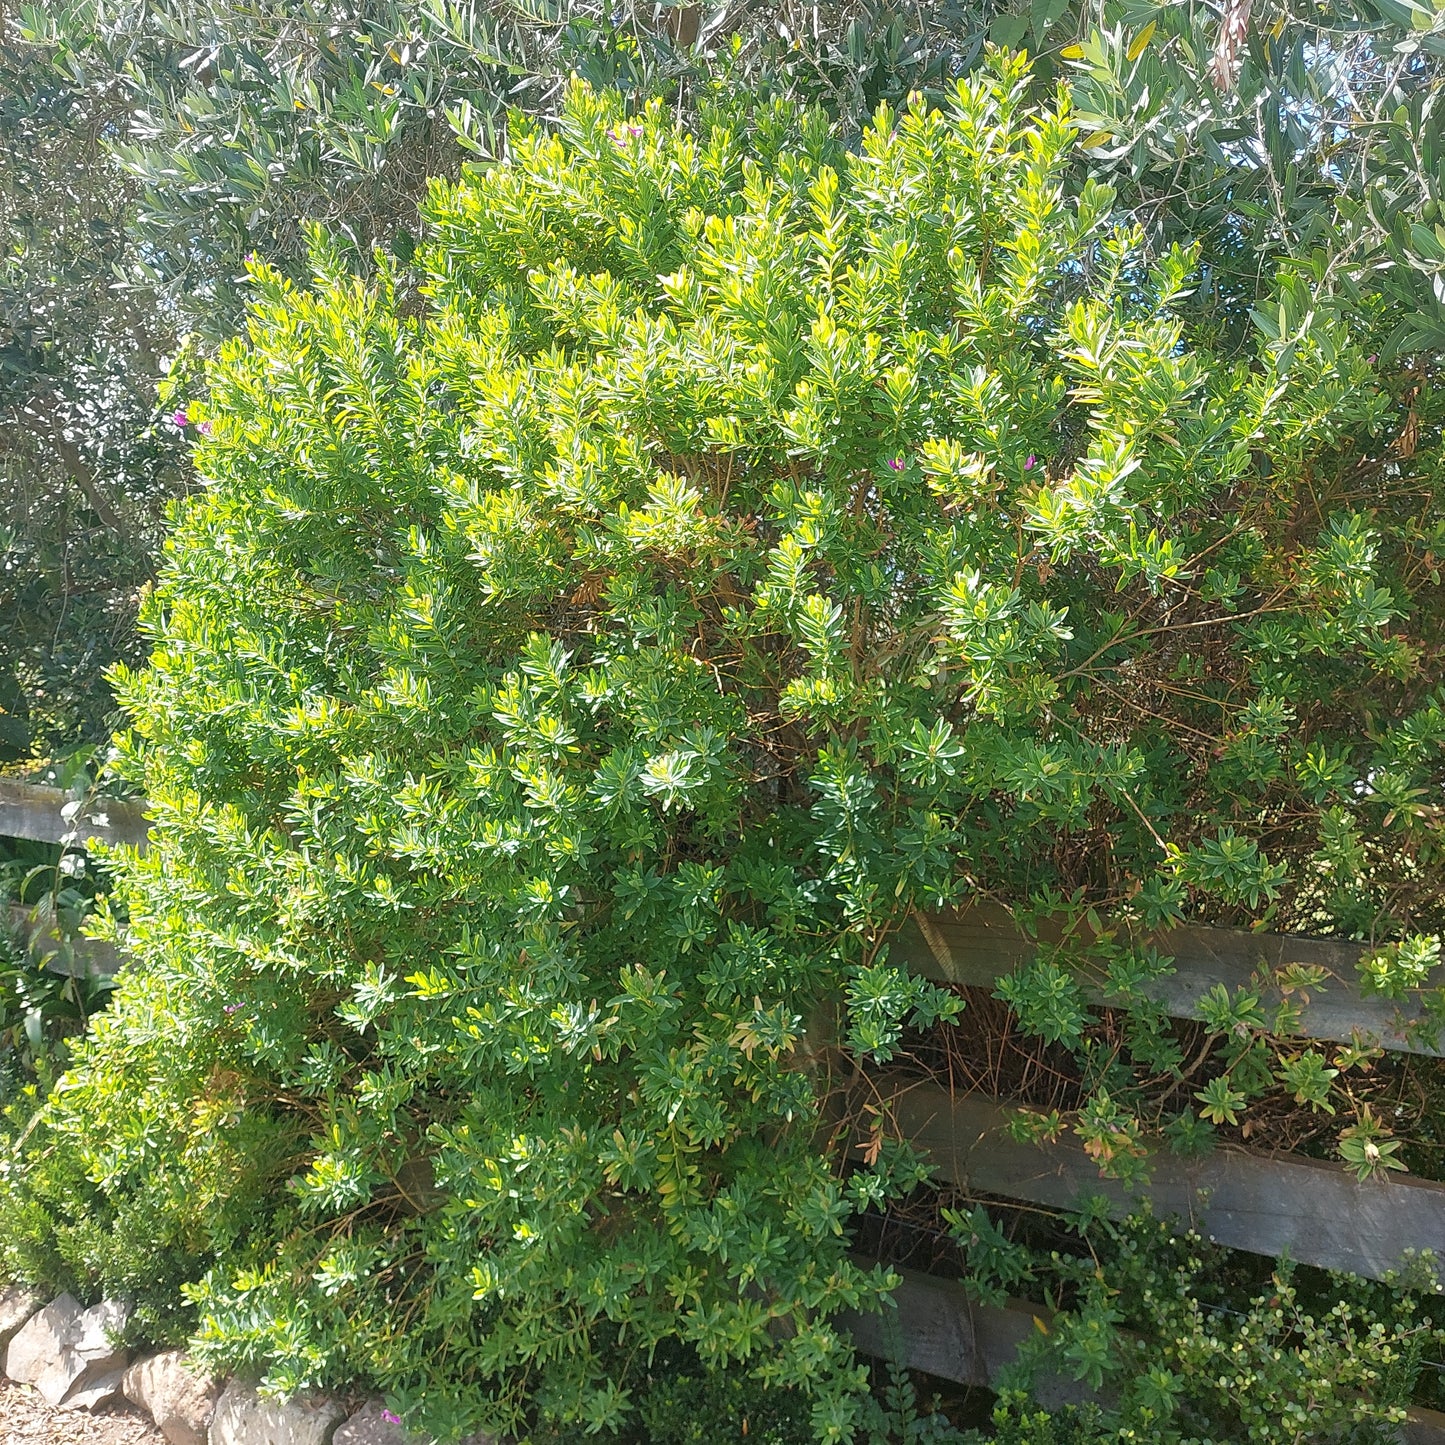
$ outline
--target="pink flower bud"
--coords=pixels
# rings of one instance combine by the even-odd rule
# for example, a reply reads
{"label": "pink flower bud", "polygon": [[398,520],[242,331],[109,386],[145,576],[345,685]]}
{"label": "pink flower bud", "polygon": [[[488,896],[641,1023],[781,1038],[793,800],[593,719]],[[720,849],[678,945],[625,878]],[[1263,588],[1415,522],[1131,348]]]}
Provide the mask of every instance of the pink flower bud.
{"label": "pink flower bud", "polygon": [[904,469],[905,463],[900,457],[893,459],[889,459],[886,464],[891,470],[900,471]]}

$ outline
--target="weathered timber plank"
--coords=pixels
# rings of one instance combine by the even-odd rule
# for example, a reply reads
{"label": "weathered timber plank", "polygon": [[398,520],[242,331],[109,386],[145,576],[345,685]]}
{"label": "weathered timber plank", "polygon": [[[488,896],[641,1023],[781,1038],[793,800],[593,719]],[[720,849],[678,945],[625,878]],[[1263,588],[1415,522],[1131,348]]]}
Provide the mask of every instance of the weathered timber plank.
{"label": "weathered timber plank", "polygon": [[1445,1413],[1425,1408],[1411,1408],[1408,1412],[1406,1421],[1400,1428],[1400,1445],[1445,1445]]}
{"label": "weathered timber plank", "polygon": [[144,845],[148,832],[143,803],[135,800],[95,799],[87,801],[69,821],[61,811],[73,799],[59,788],[0,778],[0,836],[49,843],[71,842],[80,846],[93,841]]}
{"label": "weathered timber plank", "polygon": [[[1002,1307],[983,1305],[971,1300],[960,1283],[910,1270],[895,1269],[903,1280],[883,1313],[848,1313],[840,1318],[861,1353],[969,1386],[993,1388],[1005,1366],[1013,1363],[1019,1346],[1052,1318],[1052,1311],[1015,1300]],[[1041,1372],[1035,1383],[1035,1396],[1045,1409],[1098,1398],[1084,1383]]]}
{"label": "weathered timber plank", "polygon": [[82,937],[72,940],[68,951],[54,923],[38,927],[37,910],[21,905],[10,905],[9,920],[12,929],[29,947],[31,952],[44,958],[44,968],[61,976],[94,978],[112,976],[120,970],[124,956],[111,943]]}
{"label": "weathered timber plank", "polygon": [[1120,1217],[1147,1198],[1158,1216],[1176,1216],[1228,1247],[1376,1278],[1399,1266],[1406,1251],[1429,1248],[1445,1254],[1445,1185],[1399,1176],[1360,1183],[1344,1167],[1298,1158],[1275,1158],[1224,1148],[1199,1161],[1163,1153],[1154,1156],[1149,1182],[1133,1187],[1102,1177],[1077,1140],[1066,1138],[1049,1145],[1019,1144],[1003,1128],[1007,1113],[1000,1105],[976,1097],[951,1100],[945,1091],[929,1084],[900,1092],[893,1099],[901,1132],[928,1153],[944,1177],[965,1187],[1058,1208],[1069,1206],[1084,1194],[1105,1196]]}
{"label": "weathered timber plank", "polygon": [[[1418,1005],[1362,996],[1356,984],[1358,961],[1370,951],[1360,943],[1194,926],[1187,926],[1149,936],[1145,941],[1175,960],[1175,972],[1147,986],[1146,992],[1174,1017],[1197,1018],[1199,1000],[1221,982],[1231,990],[1248,984],[1256,972],[1267,973],[1292,963],[1322,966],[1327,972],[1325,985],[1309,990],[1309,1002],[1302,1007],[1301,1034],[1311,1038],[1348,1041],[1357,1033],[1393,1050],[1445,1057],[1445,1041],[1434,1047],[1405,1038],[1400,1027],[1419,1014]],[[1032,957],[1037,945],[1023,936],[1002,906],[981,904],[960,912],[912,920],[893,943],[892,956],[911,971],[940,982],[988,987]],[[1042,928],[1042,942],[1057,942],[1059,931]],[[1277,991],[1266,990],[1264,1002],[1267,1009],[1280,999]],[[1108,1002],[1102,990],[1086,990],[1094,1002]]]}
{"label": "weathered timber plank", "polygon": [[[909,1270],[899,1270],[903,1282],[893,1295],[897,1308],[889,1314],[853,1314],[842,1318],[860,1352],[968,1386],[995,1387],[1003,1368],[1014,1360],[1019,1346],[1039,1329],[1036,1320],[1048,1326],[1053,1314],[1043,1307],[1015,1301],[1002,1308],[981,1305],[970,1299],[962,1284]],[[1099,1398],[1081,1382],[1041,1372],[1035,1381],[1034,1396],[1043,1408],[1053,1410],[1064,1404]],[[1399,1431],[1400,1445],[1445,1445],[1445,1414],[1413,1407]]]}

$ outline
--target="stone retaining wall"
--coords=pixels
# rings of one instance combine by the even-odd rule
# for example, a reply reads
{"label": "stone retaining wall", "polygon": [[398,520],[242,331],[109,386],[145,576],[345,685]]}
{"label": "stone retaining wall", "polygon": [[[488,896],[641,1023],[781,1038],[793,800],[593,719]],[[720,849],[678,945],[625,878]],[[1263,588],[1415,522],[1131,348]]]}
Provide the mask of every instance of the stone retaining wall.
{"label": "stone retaining wall", "polygon": [[[0,1348],[4,1353],[4,1372],[11,1380],[34,1387],[52,1407],[93,1410],[122,1396],[149,1414],[169,1445],[421,1445],[378,1398],[360,1404],[326,1396],[300,1396],[285,1402],[261,1397],[254,1385],[238,1379],[227,1381],[197,1369],[180,1350],[134,1359],[112,1339],[125,1325],[129,1312],[122,1303],[107,1300],[87,1310],[67,1293],[50,1302],[30,1289],[0,1289]],[[478,1434],[464,1445],[503,1445],[492,1437]]]}

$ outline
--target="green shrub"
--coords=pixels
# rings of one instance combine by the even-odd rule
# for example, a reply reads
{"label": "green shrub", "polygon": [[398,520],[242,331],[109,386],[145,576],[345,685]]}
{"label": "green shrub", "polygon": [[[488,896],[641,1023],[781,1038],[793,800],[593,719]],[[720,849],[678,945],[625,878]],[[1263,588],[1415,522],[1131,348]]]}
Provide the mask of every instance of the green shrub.
{"label": "green shrub", "polygon": [[1031,1406],[1027,1394],[1010,1390],[1003,1395],[994,1414],[993,1429],[985,1435],[981,1432],[975,1437],[980,1445],[1120,1445],[1123,1437],[1106,1422],[1102,1412],[1094,1405],[1075,1406],[1067,1404],[1054,1411],[1044,1411]]}
{"label": "green shrub", "polygon": [[[453,1436],[478,1424],[622,1428],[637,1416],[611,1355],[680,1339],[709,1371],[734,1362],[806,1398],[819,1440],[848,1440],[863,1415],[863,1375],[833,1320],[890,1285],[847,1259],[849,1216],[918,1180],[920,1164],[886,1135],[849,1163],[840,1126],[868,1095],[860,1065],[892,1056],[906,1028],[956,1018],[960,1001],[889,966],[889,937],[910,915],[987,890],[1050,907],[1069,891],[1150,927],[1195,912],[1357,909],[1376,885],[1319,860],[1319,830],[1338,813],[1368,843],[1421,816],[1360,801],[1366,775],[1405,797],[1436,759],[1445,724],[1402,633],[1410,596],[1389,570],[1413,509],[1329,481],[1338,458],[1390,413],[1365,359],[1324,312],[1283,346],[1233,361],[1193,348],[1169,306],[1189,284],[1190,257],[1101,229],[1111,198],[1096,185],[1066,204],[1058,180],[1074,139],[1063,101],[1030,110],[1023,62],[1001,58],[939,111],[881,112],[853,155],[818,116],[763,104],[705,116],[694,131],[575,87],[557,133],[514,125],[506,162],[433,189],[420,296],[389,270],[368,289],[320,242],[311,291],[255,265],[250,329],[214,365],[209,399],[189,406],[207,486],[182,509],[143,622],[156,646],[148,670],[117,677],[131,726],[116,766],[153,801],[153,845],[120,879],[136,962],[56,1093],[13,1177],[75,1161],[117,1214],[144,1208],[193,1274],[200,1348],[279,1387],[369,1379],[419,1428]],[[1018,1004],[1071,1028],[1067,976]],[[1119,988],[1154,962],[1121,951]],[[1359,700],[1379,700],[1365,741]]]}
{"label": "green shrub", "polygon": [[[107,1295],[135,1301],[125,1338],[135,1344],[182,1345],[195,1322],[182,1291],[213,1242],[165,1176],[137,1179],[127,1190],[105,1190],[87,1173],[85,1156],[52,1134],[44,1119],[35,1116],[34,1085],[0,1115],[0,1141],[6,1146],[0,1156],[0,1278],[36,1280],[55,1290],[67,1289],[90,1304]],[[24,1161],[17,1168],[12,1140],[23,1139]]]}
{"label": "green shrub", "polygon": [[651,1445],[717,1445],[723,1441],[746,1439],[759,1445],[803,1445],[811,1438],[806,1411],[793,1396],[777,1391],[760,1392],[756,1384],[735,1373],[710,1376],[682,1375],[653,1391],[640,1410],[641,1438]]}

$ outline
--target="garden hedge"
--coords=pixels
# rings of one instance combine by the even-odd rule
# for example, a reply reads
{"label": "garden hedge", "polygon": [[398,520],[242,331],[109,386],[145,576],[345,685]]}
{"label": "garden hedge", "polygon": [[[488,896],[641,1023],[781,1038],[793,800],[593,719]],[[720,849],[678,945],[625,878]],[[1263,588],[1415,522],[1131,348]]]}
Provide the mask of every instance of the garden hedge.
{"label": "garden hedge", "polygon": [[[1075,140],[1064,94],[1033,105],[1025,63],[1001,55],[939,108],[881,109],[854,153],[814,113],[756,100],[683,124],[576,85],[556,131],[516,122],[505,161],[434,187],[416,267],[362,284],[322,237],[310,289],[252,263],[250,321],[186,411],[204,486],[178,511],[162,577],[144,607],[150,666],[115,679],[129,722],[115,764],[152,802],[151,848],[123,860],[114,906],[136,960],[14,1157],[0,1228],[8,1270],[121,1271],[111,1239],[147,1240],[156,1293],[184,1285],[203,1352],[285,1388],[361,1378],[436,1434],[570,1422],[607,1432],[635,1418],[628,1370],[665,1342],[807,1397],[819,1440],[852,1439],[870,1407],[837,1312],[878,1301],[891,1279],[848,1260],[850,1218],[913,1187],[927,1171],[882,1122],[850,1153],[849,1128],[868,1119],[868,1065],[889,1059],[911,1028],[970,1027],[959,997],[889,965],[889,939],[910,915],[987,894],[1028,910],[1092,909],[1118,926],[1103,963],[1122,1004],[1168,962],[1128,937],[1186,916],[1413,935],[1439,922],[1440,700],[1432,468],[1394,443],[1403,405],[1374,370],[1370,322],[1310,309],[1306,279],[1283,277],[1246,354],[1223,354],[1175,314],[1196,264],[1185,250],[1148,256],[1097,183],[1066,202],[1059,179]],[[1078,1043],[1086,1011],[1068,970],[1047,959],[1019,979],[1011,1002],[1035,1033]],[[1170,1046],[1146,1025],[1093,1076],[1105,1104]],[[1418,974],[1428,941],[1379,966]]]}

